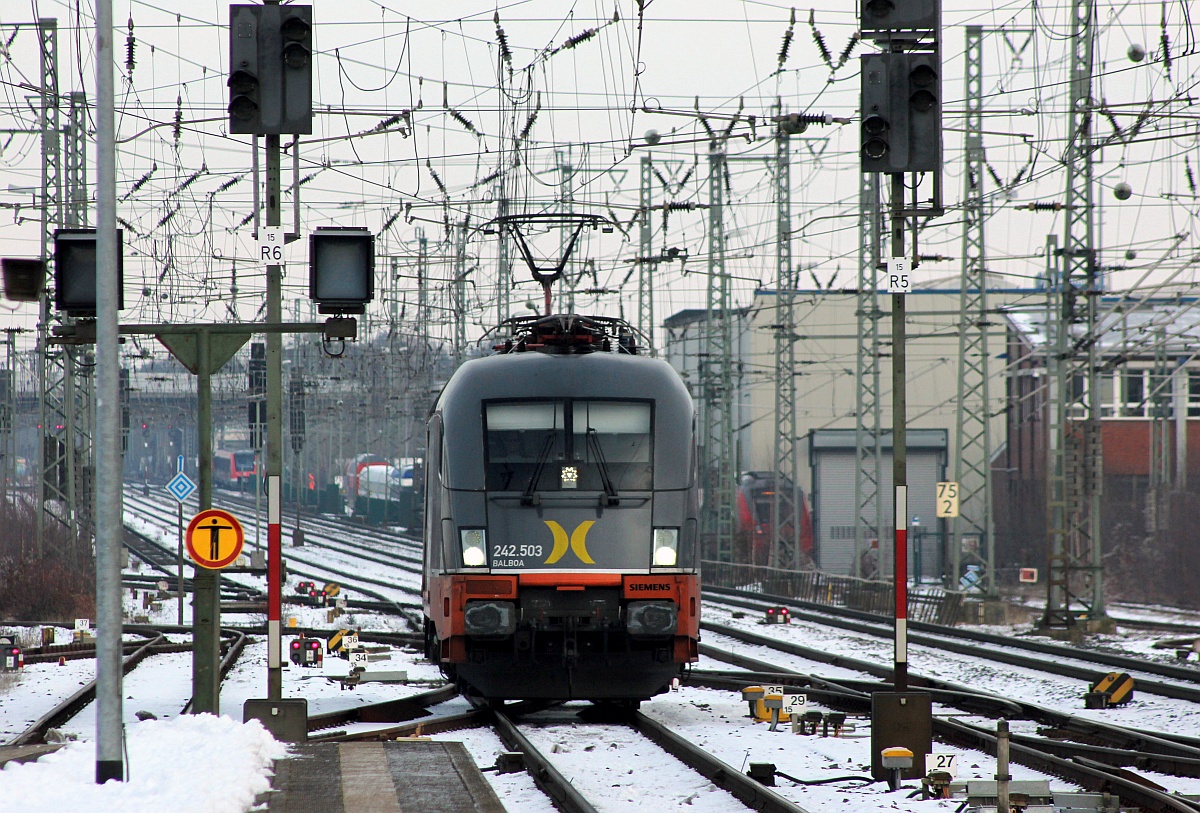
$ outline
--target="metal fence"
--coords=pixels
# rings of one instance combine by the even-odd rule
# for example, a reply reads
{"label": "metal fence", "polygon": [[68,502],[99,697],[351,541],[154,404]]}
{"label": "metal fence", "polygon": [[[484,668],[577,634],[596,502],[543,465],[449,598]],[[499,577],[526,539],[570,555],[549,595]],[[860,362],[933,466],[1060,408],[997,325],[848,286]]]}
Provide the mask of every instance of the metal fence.
{"label": "metal fence", "polygon": [[[701,570],[702,585],[740,590],[784,597],[827,606],[843,607],[891,617],[894,609],[892,582],[831,575],[818,571],[783,570],[757,565],[703,561]],[[912,620],[953,626],[960,620],[963,608],[963,593],[930,586],[908,590],[908,617]]]}

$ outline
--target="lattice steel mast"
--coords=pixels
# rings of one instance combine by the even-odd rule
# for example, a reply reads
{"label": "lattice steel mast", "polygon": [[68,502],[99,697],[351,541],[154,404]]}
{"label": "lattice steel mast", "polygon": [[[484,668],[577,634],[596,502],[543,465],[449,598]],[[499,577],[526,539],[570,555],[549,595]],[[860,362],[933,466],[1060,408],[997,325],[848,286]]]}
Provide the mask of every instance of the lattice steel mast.
{"label": "lattice steel mast", "polygon": [[[960,515],[952,521],[948,585],[956,589],[965,565],[973,564],[982,567],[981,586],[989,597],[995,595],[994,558],[994,534],[992,504],[989,377],[987,287],[984,232],[983,187],[985,160],[982,131],[983,27],[967,25],[965,57],[965,154],[963,210],[964,217],[959,326],[959,365],[954,472],[959,485]],[[976,544],[964,546],[963,541],[973,539]]]}
{"label": "lattice steel mast", "polygon": [[856,307],[857,330],[860,338],[856,356],[857,411],[855,417],[856,461],[854,495],[857,519],[855,526],[855,549],[851,572],[857,576],[869,576],[861,568],[868,544],[881,540],[884,524],[883,512],[884,504],[879,492],[883,468],[881,426],[879,321],[882,315],[877,299],[876,270],[880,266],[881,214],[879,203],[879,175],[868,173],[860,176],[860,229],[865,239],[860,242],[858,256],[859,272]]}
{"label": "lattice steel mast", "polygon": [[637,328],[644,334],[652,356],[654,352],[653,330],[654,326],[653,276],[657,266],[657,259],[653,257],[653,230],[651,217],[653,169],[651,156],[647,154],[641,157],[640,166],[639,235],[638,273],[638,311]]}
{"label": "lattice steel mast", "polygon": [[781,125],[776,129],[775,142],[776,263],[776,306],[774,358],[775,362],[774,493],[772,504],[772,541],[769,565],[792,570],[801,564],[800,538],[800,513],[797,509],[797,479],[798,475],[795,365],[795,348],[796,334],[794,302],[798,281],[791,246],[790,136]]}
{"label": "lattice steel mast", "polygon": [[736,442],[733,411],[734,407],[733,344],[731,282],[725,267],[724,207],[725,203],[726,159],[724,142],[713,140],[709,153],[708,274],[706,336],[706,350],[700,362],[703,402],[703,437],[707,446],[705,458],[705,491],[702,515],[704,534],[714,543],[718,561],[733,561],[734,490],[736,486]]}
{"label": "lattice steel mast", "polygon": [[[52,323],[56,320],[51,308],[51,292],[48,287],[41,299],[38,335],[41,442],[39,448],[39,475],[42,484],[41,507],[37,515],[36,554],[41,557],[44,551],[45,525],[47,518],[65,524],[75,535],[78,531],[75,510],[75,469],[72,448],[74,418],[72,385],[73,373],[70,356],[61,346],[51,349],[50,342]],[[57,19],[41,18],[37,23],[40,47],[41,83],[39,124],[41,131],[42,170],[41,197],[42,220],[41,257],[46,264],[48,278],[52,278],[54,230],[62,224],[60,124],[57,61]],[[55,504],[61,506],[61,514],[52,509]]]}
{"label": "lattice steel mast", "polygon": [[1042,624],[1053,629],[1073,626],[1079,621],[1096,622],[1105,618],[1101,555],[1102,454],[1099,415],[1099,383],[1096,332],[1097,302],[1101,289],[1094,239],[1092,112],[1091,90],[1096,28],[1094,0],[1072,0],[1072,32],[1069,38],[1071,74],[1068,114],[1070,123],[1064,160],[1066,170],[1065,233],[1061,281],[1051,293],[1059,301],[1056,346],[1051,346],[1051,381],[1057,384],[1057,402],[1051,402],[1047,467],[1049,576],[1047,604]]}

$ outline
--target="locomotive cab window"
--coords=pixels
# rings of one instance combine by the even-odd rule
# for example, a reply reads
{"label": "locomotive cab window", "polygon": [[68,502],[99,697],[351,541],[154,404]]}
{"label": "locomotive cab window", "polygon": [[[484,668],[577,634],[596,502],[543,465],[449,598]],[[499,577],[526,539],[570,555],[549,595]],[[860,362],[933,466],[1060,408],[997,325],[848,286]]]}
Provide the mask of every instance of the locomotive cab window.
{"label": "locomotive cab window", "polygon": [[594,491],[649,490],[652,486],[651,404],[642,402],[579,400],[571,401],[485,403],[487,490],[528,492],[569,490]]}

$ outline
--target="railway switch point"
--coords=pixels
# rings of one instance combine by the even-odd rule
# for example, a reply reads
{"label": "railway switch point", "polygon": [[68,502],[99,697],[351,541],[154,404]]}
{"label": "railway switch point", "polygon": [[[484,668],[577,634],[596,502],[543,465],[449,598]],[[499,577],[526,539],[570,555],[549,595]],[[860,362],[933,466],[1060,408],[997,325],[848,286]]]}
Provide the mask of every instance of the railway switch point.
{"label": "railway switch point", "polygon": [[841,736],[845,728],[846,716],[845,712],[830,712],[825,715],[822,724],[822,737],[830,737],[829,731],[832,727],[834,737]]}
{"label": "railway switch point", "polygon": [[756,762],[751,762],[748,767],[747,776],[765,786],[774,787],[775,783],[776,766],[772,763]]}
{"label": "railway switch point", "polygon": [[491,770],[495,770],[498,774],[517,773],[521,772],[525,770],[524,761],[524,754],[521,752],[507,751],[502,751],[497,756],[495,764]]}
{"label": "railway switch point", "polygon": [[825,716],[819,711],[814,710],[805,712],[801,715],[792,715],[792,722],[793,732],[802,735],[815,735]]}

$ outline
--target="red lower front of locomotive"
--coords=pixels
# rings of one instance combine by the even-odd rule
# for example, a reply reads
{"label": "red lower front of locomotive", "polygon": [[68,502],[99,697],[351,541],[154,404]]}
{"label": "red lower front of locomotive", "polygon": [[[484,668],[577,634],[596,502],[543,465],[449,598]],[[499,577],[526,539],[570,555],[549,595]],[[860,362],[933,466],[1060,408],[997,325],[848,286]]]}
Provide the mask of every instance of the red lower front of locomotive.
{"label": "red lower front of locomotive", "polygon": [[426,588],[426,653],[470,695],[494,699],[641,700],[668,690],[685,665],[698,661],[700,584],[698,574],[636,575],[630,574],[551,573],[432,576]]}

